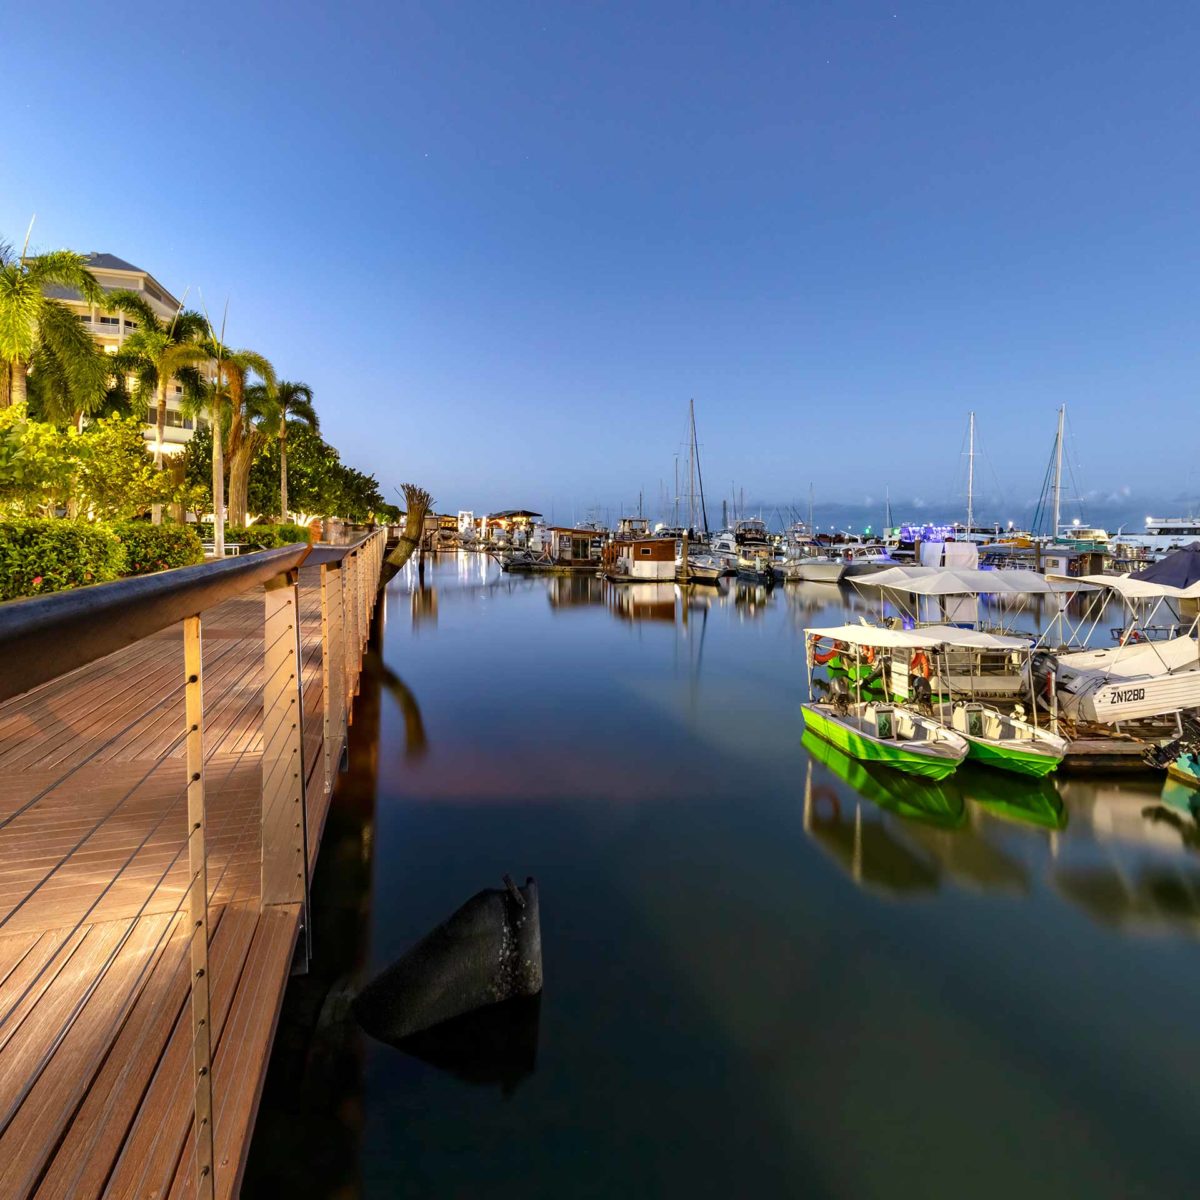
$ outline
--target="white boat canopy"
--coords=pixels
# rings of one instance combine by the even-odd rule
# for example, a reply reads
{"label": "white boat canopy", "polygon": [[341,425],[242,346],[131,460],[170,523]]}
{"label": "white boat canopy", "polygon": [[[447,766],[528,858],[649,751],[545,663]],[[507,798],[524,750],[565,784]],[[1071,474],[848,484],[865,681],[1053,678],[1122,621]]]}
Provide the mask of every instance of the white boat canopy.
{"label": "white boat canopy", "polygon": [[922,626],[915,632],[932,637],[941,645],[962,648],[1011,651],[1020,650],[1029,650],[1034,642],[1032,637],[1013,636],[962,628],[946,625]]}
{"label": "white boat canopy", "polygon": [[825,628],[809,628],[804,631],[809,638],[821,638],[844,642],[849,645],[883,648],[931,649],[943,644],[939,636],[927,636],[927,630],[897,630],[860,624]]}
{"label": "white boat canopy", "polygon": [[[1191,599],[1200,598],[1200,581],[1182,588],[1151,581],[1141,580],[1131,575],[1108,576],[1104,575],[1090,575],[1080,577],[1080,581],[1110,590],[1129,600],[1158,599]],[[1060,576],[1051,576],[1056,581],[1064,578]]]}
{"label": "white boat canopy", "polygon": [[850,582],[861,588],[889,589],[925,596],[968,595],[974,596],[1000,594],[1004,595],[1057,594],[1097,590],[1098,586],[1093,580],[1100,577],[1073,578],[1044,576],[1031,570],[1017,569],[992,570],[965,568],[955,569],[913,566],[898,566],[884,571],[850,578]]}

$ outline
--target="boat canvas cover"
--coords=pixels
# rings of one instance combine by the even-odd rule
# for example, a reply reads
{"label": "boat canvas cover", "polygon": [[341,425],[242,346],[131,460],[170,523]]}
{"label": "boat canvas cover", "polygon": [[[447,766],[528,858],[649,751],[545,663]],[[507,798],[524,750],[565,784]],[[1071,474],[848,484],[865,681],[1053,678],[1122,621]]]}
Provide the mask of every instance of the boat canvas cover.
{"label": "boat canvas cover", "polygon": [[1043,576],[1033,571],[1021,569],[994,570],[959,568],[954,569],[911,566],[900,566],[872,575],[852,578],[855,586],[896,590],[924,596],[1005,594],[1017,595],[1096,591],[1096,583],[1072,578]]}
{"label": "boat canvas cover", "polygon": [[936,639],[938,643],[948,647],[987,650],[1028,650],[1032,644],[1032,638],[998,634],[946,625],[922,626],[919,633]]}
{"label": "boat canvas cover", "polygon": [[1200,542],[1195,542],[1166,556],[1158,562],[1130,577],[1134,580],[1141,583],[1155,583],[1186,590],[1200,585]]}
{"label": "boat canvas cover", "polygon": [[1156,642],[1152,641],[1089,651],[1082,651],[1058,656],[1058,665],[1080,672],[1096,671],[1109,678],[1138,679],[1172,673],[1185,668],[1196,667],[1200,661],[1200,646],[1194,638],[1178,637]]}
{"label": "boat canvas cover", "polygon": [[882,648],[905,648],[909,649],[934,648],[941,644],[939,638],[929,636],[922,630],[908,631],[861,625],[845,625],[837,627],[806,629],[806,636],[818,638],[824,638],[843,642],[849,645]]}

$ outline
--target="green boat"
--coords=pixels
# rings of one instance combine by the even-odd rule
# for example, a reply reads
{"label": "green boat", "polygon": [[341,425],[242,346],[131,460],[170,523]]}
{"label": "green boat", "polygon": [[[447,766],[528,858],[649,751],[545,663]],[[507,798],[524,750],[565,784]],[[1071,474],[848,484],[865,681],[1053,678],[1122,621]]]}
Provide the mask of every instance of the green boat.
{"label": "green boat", "polygon": [[1055,770],[1067,751],[1067,741],[1054,733],[1035,726],[1015,716],[1008,715],[989,705],[973,702],[954,706],[950,726],[965,738],[969,745],[968,758],[986,766],[1040,778]]}
{"label": "green boat", "polygon": [[828,703],[810,702],[802,705],[806,727],[855,760],[885,765],[906,773],[940,781],[953,773],[966,756],[969,745],[963,737],[930,718],[901,706],[886,704],[850,704],[843,712]]}
{"label": "green boat", "polygon": [[906,819],[944,829],[956,829],[964,823],[966,812],[963,796],[955,784],[930,782],[923,778],[881,770],[853,759],[809,729],[802,735],[802,744],[813,760],[821,764],[850,786],[856,793],[880,808]]}
{"label": "green boat", "polygon": [[1069,814],[1052,781],[1044,777],[1035,781],[1011,779],[969,762],[956,777],[966,797],[991,815],[1016,823],[1057,831],[1066,828]]}

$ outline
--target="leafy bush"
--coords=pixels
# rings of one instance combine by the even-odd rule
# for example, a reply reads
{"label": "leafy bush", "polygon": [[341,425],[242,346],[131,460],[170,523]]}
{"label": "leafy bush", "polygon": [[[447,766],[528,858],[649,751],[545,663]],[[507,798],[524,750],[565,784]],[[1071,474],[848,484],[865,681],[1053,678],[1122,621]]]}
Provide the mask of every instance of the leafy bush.
{"label": "leafy bush", "polygon": [[114,527],[114,532],[124,546],[126,563],[125,573],[129,575],[143,575],[162,570],[197,564],[203,561],[204,555],[200,538],[192,527],[171,523],[156,526],[144,521],[122,522]]}
{"label": "leafy bush", "polygon": [[[309,541],[309,527],[293,523],[281,523],[267,527],[271,532],[276,545],[285,545]],[[252,534],[258,530],[259,526],[254,526],[248,531]]]}
{"label": "leafy bush", "polygon": [[107,527],[84,522],[50,518],[0,520],[0,599],[5,600],[48,593],[86,584],[115,580],[124,573],[126,563],[124,546]]}
{"label": "leafy bush", "polygon": [[[308,542],[309,532],[307,527],[291,523],[283,524],[258,523],[249,527],[225,526],[225,541],[227,545],[235,544],[249,548],[275,548],[300,542]],[[205,541],[212,541],[214,536],[213,526],[207,523],[200,527],[202,536]]]}

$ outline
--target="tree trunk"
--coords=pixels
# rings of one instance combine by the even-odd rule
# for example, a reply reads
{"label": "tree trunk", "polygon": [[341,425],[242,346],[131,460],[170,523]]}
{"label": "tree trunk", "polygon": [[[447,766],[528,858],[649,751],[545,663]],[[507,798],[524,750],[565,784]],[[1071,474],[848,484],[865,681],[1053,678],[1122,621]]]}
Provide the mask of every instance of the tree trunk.
{"label": "tree trunk", "polygon": [[[156,433],[154,455],[154,462],[156,469],[161,470],[163,466],[163,450],[167,403],[167,391],[168,381],[160,378],[158,382],[158,396],[156,418]],[[153,504],[151,512],[152,523],[158,525],[162,523],[162,504]]]}
{"label": "tree trunk", "polygon": [[12,361],[10,369],[10,388],[11,404],[24,404],[27,400],[27,364],[19,358]]}
{"label": "tree trunk", "polygon": [[214,557],[224,558],[225,503],[223,447],[220,426],[220,414],[218,402],[214,401],[212,408],[213,447],[212,452],[212,493],[213,497]]}
{"label": "tree trunk", "polygon": [[[170,473],[172,481],[176,488],[182,490],[186,477],[186,470],[182,455],[179,455],[172,460],[168,469]],[[171,520],[180,524],[185,523],[185,512],[182,502],[176,501],[170,505]]]}
{"label": "tree trunk", "polygon": [[247,524],[248,492],[249,475],[254,455],[254,446],[250,441],[244,441],[235,452],[230,461],[229,484],[229,522],[231,526],[243,527]]}
{"label": "tree trunk", "polygon": [[0,408],[5,408],[9,406],[11,402],[10,386],[11,366],[7,361],[0,361]]}
{"label": "tree trunk", "polygon": [[280,518],[282,522],[288,522],[288,486],[286,436],[286,414],[281,421],[279,433],[280,463],[280,493],[281,505]]}

